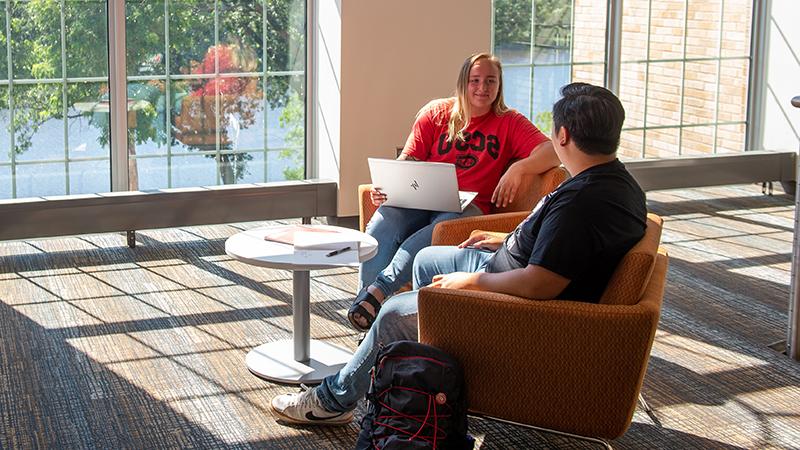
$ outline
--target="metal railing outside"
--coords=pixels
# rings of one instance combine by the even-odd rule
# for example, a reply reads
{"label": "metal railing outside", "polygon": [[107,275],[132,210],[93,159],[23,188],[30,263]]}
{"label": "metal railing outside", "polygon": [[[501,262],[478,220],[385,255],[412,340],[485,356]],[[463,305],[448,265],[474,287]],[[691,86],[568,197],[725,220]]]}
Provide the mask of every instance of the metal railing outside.
{"label": "metal railing outside", "polygon": [[[787,342],[787,353],[793,360],[800,360],[800,317],[800,266],[800,219],[800,183],[796,179],[794,230],[791,273],[791,296],[789,300]],[[800,108],[800,95],[795,97],[791,100],[791,104],[796,108]],[[796,173],[800,173],[800,156],[797,158]]]}

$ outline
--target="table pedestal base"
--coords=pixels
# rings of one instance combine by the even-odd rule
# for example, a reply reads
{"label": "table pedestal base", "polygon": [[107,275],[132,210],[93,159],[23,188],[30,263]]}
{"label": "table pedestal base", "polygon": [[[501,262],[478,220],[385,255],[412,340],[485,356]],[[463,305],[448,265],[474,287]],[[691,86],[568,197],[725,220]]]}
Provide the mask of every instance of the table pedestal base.
{"label": "table pedestal base", "polygon": [[282,340],[261,345],[250,351],[246,357],[246,365],[253,374],[265,379],[283,383],[298,384],[303,383],[314,384],[318,383],[327,376],[338,372],[352,357],[353,353],[336,346],[322,341],[310,340],[310,357],[308,361],[299,362],[294,359],[294,342],[290,340]]}

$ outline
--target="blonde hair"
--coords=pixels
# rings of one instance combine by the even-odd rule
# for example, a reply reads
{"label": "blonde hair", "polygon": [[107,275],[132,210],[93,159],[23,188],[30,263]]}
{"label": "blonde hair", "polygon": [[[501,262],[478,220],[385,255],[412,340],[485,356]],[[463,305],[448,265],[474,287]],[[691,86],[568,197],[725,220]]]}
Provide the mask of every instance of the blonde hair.
{"label": "blonde hair", "polygon": [[469,75],[471,70],[475,63],[482,60],[486,60],[492,63],[498,69],[498,92],[497,96],[493,102],[491,109],[497,115],[501,115],[510,110],[504,102],[503,93],[503,84],[502,65],[498,57],[488,53],[476,53],[467,58],[464,62],[459,73],[456,89],[455,101],[453,105],[448,123],[448,133],[447,140],[453,142],[456,138],[464,140],[463,132],[469,126],[471,115],[471,105],[468,98],[468,93]]}

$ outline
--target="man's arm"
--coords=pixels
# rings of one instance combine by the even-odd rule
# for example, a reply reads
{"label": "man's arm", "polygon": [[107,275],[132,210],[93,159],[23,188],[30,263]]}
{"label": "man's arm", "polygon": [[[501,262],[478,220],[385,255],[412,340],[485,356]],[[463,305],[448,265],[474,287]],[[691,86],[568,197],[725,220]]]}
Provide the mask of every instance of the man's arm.
{"label": "man's arm", "polygon": [[535,265],[528,265],[527,267],[499,273],[490,273],[482,272],[476,273],[456,272],[451,274],[435,276],[430,286],[452,289],[462,289],[481,290],[507,294],[527,298],[541,300],[554,299],[566,288],[570,280],[543,267]]}
{"label": "man's arm", "polygon": [[548,140],[536,146],[529,156],[514,163],[509,167],[501,178],[492,196],[491,202],[498,206],[506,206],[513,201],[515,197],[523,178],[542,173],[561,164],[561,163],[554,149],[551,141]]}

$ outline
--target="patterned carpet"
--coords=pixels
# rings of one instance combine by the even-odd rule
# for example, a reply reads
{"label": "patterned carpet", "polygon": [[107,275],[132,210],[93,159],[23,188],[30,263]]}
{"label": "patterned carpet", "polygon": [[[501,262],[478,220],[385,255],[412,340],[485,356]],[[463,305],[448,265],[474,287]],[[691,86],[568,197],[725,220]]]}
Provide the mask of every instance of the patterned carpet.
{"label": "patterned carpet", "polygon": [[[353,448],[359,424],[335,428],[291,427],[275,421],[268,405],[272,396],[297,388],[267,382],[250,375],[243,363],[247,351],[258,344],[291,337],[291,273],[262,269],[237,262],[223,253],[225,238],[243,229],[264,224],[256,223],[139,232],[137,249],[127,249],[123,235],[111,234],[0,243],[0,448],[281,448],[288,449]],[[671,256],[663,313],[642,392],[655,412],[655,420],[639,409],[627,434],[612,443],[617,448],[800,448],[800,364],[766,347],[785,338],[794,202],[787,195],[764,196],[756,185],[728,187],[649,192],[649,208],[666,219],[663,241]],[[311,288],[312,336],[354,350],[358,335],[346,324],[345,313],[357,285],[357,273],[349,268],[314,272]],[[591,444],[473,417],[470,430],[481,449],[530,448],[590,448]]]}

